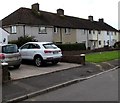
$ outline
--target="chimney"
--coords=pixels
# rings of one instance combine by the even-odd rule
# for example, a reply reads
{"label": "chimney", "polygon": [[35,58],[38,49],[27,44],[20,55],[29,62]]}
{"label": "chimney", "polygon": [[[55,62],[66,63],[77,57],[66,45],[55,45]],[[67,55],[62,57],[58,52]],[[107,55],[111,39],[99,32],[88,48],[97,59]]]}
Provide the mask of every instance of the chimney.
{"label": "chimney", "polygon": [[93,16],[88,16],[88,19],[91,21],[93,21]]}
{"label": "chimney", "polygon": [[62,9],[57,9],[57,14],[60,16],[64,16],[64,10]]}
{"label": "chimney", "polygon": [[32,5],[32,10],[34,10],[38,12],[39,10],[39,5],[40,4],[36,3]]}
{"label": "chimney", "polygon": [[104,21],[104,19],[102,17],[100,20],[99,18],[99,22],[103,23]]}

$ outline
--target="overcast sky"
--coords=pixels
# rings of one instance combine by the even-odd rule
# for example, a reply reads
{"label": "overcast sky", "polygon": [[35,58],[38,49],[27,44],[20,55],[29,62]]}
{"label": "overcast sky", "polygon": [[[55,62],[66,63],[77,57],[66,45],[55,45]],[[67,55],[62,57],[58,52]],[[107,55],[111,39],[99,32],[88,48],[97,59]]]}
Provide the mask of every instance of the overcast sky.
{"label": "overcast sky", "polygon": [[93,16],[95,21],[96,21],[100,18],[104,18],[104,21],[115,28],[118,29],[118,3],[120,0],[1,0],[0,3],[0,20],[7,16],[8,15],[21,7],[24,7],[31,8],[31,5],[35,3],[39,3],[40,4],[40,8],[41,10],[56,13],[57,8],[61,8],[64,9],[65,16],[66,15],[73,16],[82,18],[87,19],[89,15],[91,15]]}

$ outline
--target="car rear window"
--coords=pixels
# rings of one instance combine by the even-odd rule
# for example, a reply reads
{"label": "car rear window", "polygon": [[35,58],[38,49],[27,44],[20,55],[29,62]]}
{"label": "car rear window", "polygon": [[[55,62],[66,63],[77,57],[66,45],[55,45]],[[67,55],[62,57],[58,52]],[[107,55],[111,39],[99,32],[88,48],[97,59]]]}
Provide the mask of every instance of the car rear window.
{"label": "car rear window", "polygon": [[17,45],[5,45],[7,46],[3,46],[2,49],[2,53],[17,53],[18,52],[18,48]]}
{"label": "car rear window", "polygon": [[54,44],[45,44],[43,45],[45,49],[57,49],[57,46]]}

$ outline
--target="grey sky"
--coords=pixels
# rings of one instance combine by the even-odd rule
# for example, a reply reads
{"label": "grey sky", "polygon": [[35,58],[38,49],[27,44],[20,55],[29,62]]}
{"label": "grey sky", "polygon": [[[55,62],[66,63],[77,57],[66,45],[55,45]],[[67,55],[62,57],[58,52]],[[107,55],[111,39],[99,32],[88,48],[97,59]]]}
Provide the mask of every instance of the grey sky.
{"label": "grey sky", "polygon": [[60,8],[64,9],[65,15],[73,16],[87,19],[89,15],[91,15],[93,16],[95,21],[96,21],[100,18],[104,18],[104,21],[115,28],[118,29],[118,3],[120,0],[1,0],[0,3],[0,10],[1,14],[0,16],[0,20],[2,19],[19,8],[22,7],[32,8],[31,7],[31,5],[34,3],[38,3],[40,4],[40,8],[41,10],[51,12],[56,13],[56,9]]}

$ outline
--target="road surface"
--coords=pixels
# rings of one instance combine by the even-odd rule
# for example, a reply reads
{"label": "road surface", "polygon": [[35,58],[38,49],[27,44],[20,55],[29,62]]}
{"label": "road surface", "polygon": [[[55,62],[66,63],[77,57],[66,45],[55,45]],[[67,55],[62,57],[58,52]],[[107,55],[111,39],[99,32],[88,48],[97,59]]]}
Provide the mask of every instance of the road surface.
{"label": "road surface", "polygon": [[75,84],[71,85],[67,87],[62,88],[48,93],[35,97],[32,98],[25,101],[118,101],[118,70],[113,70],[115,71],[108,72],[103,74],[89,79]]}

